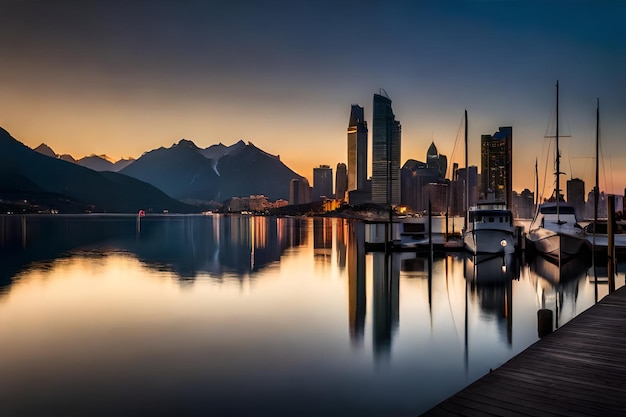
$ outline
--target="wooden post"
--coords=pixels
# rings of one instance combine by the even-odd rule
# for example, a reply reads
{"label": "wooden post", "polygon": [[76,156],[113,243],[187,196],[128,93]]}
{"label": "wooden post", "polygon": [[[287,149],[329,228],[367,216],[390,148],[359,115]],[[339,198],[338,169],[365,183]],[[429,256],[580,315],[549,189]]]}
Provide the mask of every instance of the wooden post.
{"label": "wooden post", "polygon": [[607,222],[607,227],[608,243],[607,247],[608,269],[609,293],[615,292],[615,252],[614,241],[615,221],[614,217],[615,211],[615,195],[608,195]]}
{"label": "wooden post", "polygon": [[540,309],[537,311],[538,327],[538,336],[541,338],[548,334],[553,333],[553,311],[549,309]]}

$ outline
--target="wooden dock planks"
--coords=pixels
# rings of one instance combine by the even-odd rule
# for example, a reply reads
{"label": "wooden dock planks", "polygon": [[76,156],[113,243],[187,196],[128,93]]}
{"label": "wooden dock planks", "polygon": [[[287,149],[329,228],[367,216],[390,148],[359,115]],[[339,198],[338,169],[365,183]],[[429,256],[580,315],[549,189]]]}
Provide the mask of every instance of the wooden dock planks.
{"label": "wooden dock planks", "polygon": [[500,367],[423,414],[423,416],[620,416],[626,416],[626,287],[622,287],[570,321],[555,332],[545,337]]}

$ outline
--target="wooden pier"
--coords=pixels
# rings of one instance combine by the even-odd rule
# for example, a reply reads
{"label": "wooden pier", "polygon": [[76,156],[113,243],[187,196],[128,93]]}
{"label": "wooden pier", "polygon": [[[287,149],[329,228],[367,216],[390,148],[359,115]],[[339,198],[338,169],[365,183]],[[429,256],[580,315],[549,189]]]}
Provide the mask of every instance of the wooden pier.
{"label": "wooden pier", "polygon": [[429,416],[626,416],[626,287],[622,287],[570,321],[555,332],[548,335],[503,365],[422,415]]}

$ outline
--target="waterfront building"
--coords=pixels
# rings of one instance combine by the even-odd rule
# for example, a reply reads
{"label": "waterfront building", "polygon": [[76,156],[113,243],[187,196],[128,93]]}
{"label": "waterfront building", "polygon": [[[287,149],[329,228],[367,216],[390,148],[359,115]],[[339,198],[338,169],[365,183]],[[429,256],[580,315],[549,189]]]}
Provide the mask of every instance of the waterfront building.
{"label": "waterfront building", "polygon": [[368,130],[364,115],[364,108],[358,105],[352,105],[347,133],[347,153],[348,157],[347,172],[347,191],[360,190],[366,189],[367,175]]}
{"label": "waterfront building", "polygon": [[290,205],[305,204],[311,202],[311,192],[309,184],[307,178],[301,177],[296,179],[292,179],[290,183],[290,192],[289,203]]}
{"label": "waterfront building", "polygon": [[326,198],[333,198],[333,181],[332,168],[328,165],[321,165],[318,167],[313,169],[313,196],[312,194],[313,201],[317,201]]}
{"label": "waterfront building", "polygon": [[348,189],[348,183],[347,168],[345,163],[338,163],[336,168],[335,191],[335,197],[340,200],[346,200],[346,193]]}
{"label": "waterfront building", "polygon": [[395,118],[391,105],[392,101],[381,88],[381,94],[374,94],[373,105],[372,175],[372,201],[377,204],[394,205],[400,205],[400,162],[401,140],[401,125]]}
{"label": "waterfront building", "polygon": [[499,127],[499,130],[492,135],[481,135],[481,194],[485,200],[490,200],[505,201],[508,207],[513,204],[512,197],[512,127]]}

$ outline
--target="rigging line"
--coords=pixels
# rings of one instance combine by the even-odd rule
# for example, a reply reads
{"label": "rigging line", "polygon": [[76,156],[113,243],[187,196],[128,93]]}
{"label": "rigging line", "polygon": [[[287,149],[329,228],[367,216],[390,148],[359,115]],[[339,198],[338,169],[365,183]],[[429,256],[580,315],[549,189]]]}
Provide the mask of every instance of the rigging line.
{"label": "rigging line", "polygon": [[[453,173],[451,172],[452,166],[454,162],[454,157],[457,147],[459,140],[460,133],[463,126],[464,116],[462,116],[461,119],[457,133],[455,141],[452,152],[448,166],[447,172],[446,174],[448,178],[452,179],[452,177]],[[466,177],[467,175],[467,167],[465,167],[466,169]]]}
{"label": "rigging line", "polygon": [[551,140],[548,140],[548,144],[547,155],[545,159],[544,177],[543,182],[543,186],[540,196],[541,194],[541,199],[545,199],[545,192],[547,184],[546,185],[547,180],[548,166],[548,161],[550,152],[551,144]]}

